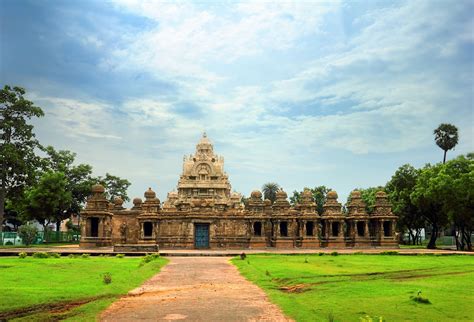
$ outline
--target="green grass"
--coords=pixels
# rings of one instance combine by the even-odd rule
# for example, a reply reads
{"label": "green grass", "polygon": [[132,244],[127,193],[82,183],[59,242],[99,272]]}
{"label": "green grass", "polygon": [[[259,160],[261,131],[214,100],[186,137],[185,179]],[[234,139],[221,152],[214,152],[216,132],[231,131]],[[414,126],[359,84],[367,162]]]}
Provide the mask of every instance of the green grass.
{"label": "green grass", "polygon": [[[474,314],[474,256],[450,256],[350,255],[333,256],[301,255],[250,255],[244,260],[235,257],[232,261],[246,278],[260,286],[269,296],[272,301],[281,307],[285,314],[299,321],[359,321],[364,319],[369,322],[369,317],[378,322],[380,317],[385,321],[473,321]],[[421,303],[420,298],[429,300],[430,304]]]}
{"label": "green grass", "polygon": [[[141,257],[126,258],[106,257],[74,258],[67,257],[42,259],[29,257],[22,259],[15,257],[2,257],[0,261],[0,317],[7,312],[35,307],[40,309],[35,310],[34,314],[18,318],[18,320],[55,320],[59,319],[82,320],[94,320],[98,312],[104,309],[121,295],[138,286],[155,274],[166,264],[167,260],[162,258],[158,258],[148,263],[144,263]],[[87,303],[80,305],[74,305],[65,310],[48,307],[52,304],[75,302],[82,300]],[[103,282],[104,273],[111,273],[112,281],[109,285]]]}

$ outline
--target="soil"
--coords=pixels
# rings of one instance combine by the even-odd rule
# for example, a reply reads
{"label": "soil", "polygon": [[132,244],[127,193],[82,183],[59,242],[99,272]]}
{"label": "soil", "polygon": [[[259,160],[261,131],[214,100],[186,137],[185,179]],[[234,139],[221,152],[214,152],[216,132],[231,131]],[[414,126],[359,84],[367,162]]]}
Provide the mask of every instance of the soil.
{"label": "soil", "polygon": [[169,263],[160,272],[140,287],[132,291],[126,296],[117,301],[101,314],[101,321],[131,321],[135,320],[148,321],[176,321],[180,320],[197,321],[292,321],[286,318],[278,307],[270,302],[262,290],[242,277],[235,266],[231,265],[228,258],[222,257],[171,257]]}

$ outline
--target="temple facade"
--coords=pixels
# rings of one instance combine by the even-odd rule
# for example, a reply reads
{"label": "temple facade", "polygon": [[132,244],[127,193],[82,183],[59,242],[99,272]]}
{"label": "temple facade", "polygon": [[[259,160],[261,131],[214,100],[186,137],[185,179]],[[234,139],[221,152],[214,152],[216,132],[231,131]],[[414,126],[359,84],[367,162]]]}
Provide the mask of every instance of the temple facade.
{"label": "temple facade", "polygon": [[182,173],[178,182],[177,191],[169,192],[166,200],[162,204],[150,187],[144,194],[145,199],[135,198],[131,209],[124,209],[122,198],[116,198],[112,204],[105,198],[104,189],[101,185],[94,185],[84,211],[80,214],[82,218],[80,247],[114,246],[118,250],[138,250],[151,251],[159,249],[230,248],[302,248],[339,247],[391,247],[398,246],[395,231],[397,217],[393,215],[387,196],[383,191],[377,192],[374,212],[370,215],[366,213],[366,208],[359,191],[353,191],[346,213],[342,211],[342,206],[335,191],[330,191],[327,195],[323,213],[318,213],[311,192],[306,189],[302,194],[300,202],[293,207],[289,204],[286,192],[282,190],[277,192],[275,201],[263,200],[261,191],[253,191],[244,206],[241,194],[232,191],[228,176],[224,170],[224,158],[214,153],[213,145],[204,133],[197,146],[194,154],[184,157]]}

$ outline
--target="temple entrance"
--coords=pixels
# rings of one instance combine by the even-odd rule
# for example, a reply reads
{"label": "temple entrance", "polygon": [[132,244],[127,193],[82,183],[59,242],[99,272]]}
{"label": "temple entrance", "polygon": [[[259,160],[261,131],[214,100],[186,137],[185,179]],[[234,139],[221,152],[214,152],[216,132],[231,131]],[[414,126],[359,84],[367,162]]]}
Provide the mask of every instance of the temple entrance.
{"label": "temple entrance", "polygon": [[195,247],[198,248],[209,248],[209,224],[196,224],[194,225],[195,231],[195,237],[194,235],[195,241]]}
{"label": "temple entrance", "polygon": [[93,217],[91,218],[90,219],[90,237],[98,237],[99,233],[99,218]]}

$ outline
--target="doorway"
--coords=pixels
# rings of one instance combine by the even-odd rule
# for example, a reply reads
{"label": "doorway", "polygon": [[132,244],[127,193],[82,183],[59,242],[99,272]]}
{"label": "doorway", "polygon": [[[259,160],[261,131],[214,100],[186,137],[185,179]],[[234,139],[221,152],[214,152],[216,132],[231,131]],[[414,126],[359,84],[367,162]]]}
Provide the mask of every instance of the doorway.
{"label": "doorway", "polygon": [[209,248],[209,224],[196,224],[194,225],[195,231],[195,247],[198,248]]}

